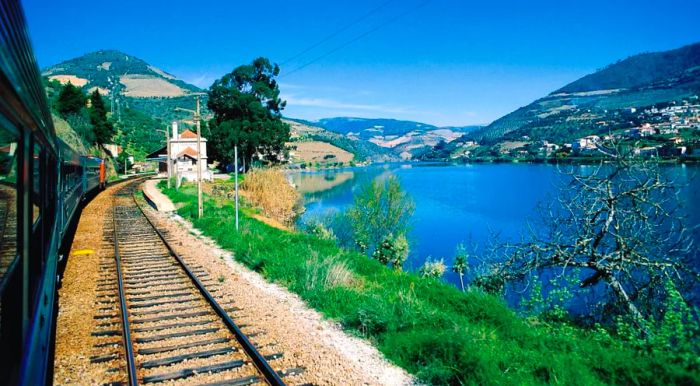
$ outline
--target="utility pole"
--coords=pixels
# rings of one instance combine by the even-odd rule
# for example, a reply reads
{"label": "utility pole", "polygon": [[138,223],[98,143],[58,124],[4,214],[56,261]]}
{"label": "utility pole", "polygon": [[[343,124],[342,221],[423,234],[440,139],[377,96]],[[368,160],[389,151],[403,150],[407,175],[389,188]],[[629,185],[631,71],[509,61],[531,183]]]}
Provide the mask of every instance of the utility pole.
{"label": "utility pole", "polygon": [[196,110],[192,110],[178,107],[175,108],[175,111],[185,111],[193,113],[193,117],[196,125],[197,131],[197,179],[198,201],[198,218],[202,218],[203,214],[202,189],[202,175],[201,154],[201,127],[200,123],[201,119],[200,110],[200,98],[198,94],[196,97]]}
{"label": "utility pole", "polygon": [[235,223],[236,231],[240,230],[239,229],[239,200],[238,177],[238,148],[237,143],[234,148],[234,157],[235,159],[234,164],[235,170],[234,174],[235,180]]}
{"label": "utility pole", "polygon": [[167,178],[168,176],[167,185],[168,189],[172,188],[171,187],[171,179],[172,175],[171,168],[171,162],[172,164],[171,156],[169,128],[166,125],[165,132],[166,140],[167,162]]}
{"label": "utility pole", "polygon": [[198,95],[196,98],[196,112],[194,116],[194,120],[196,125],[197,133],[197,178],[198,200],[198,216],[200,219],[203,215],[202,190],[202,175],[201,154],[201,132],[200,123],[201,119],[200,114],[200,99]]}
{"label": "utility pole", "polygon": [[158,132],[162,132],[165,134],[166,140],[166,146],[167,158],[166,162],[167,170],[167,186],[169,190],[171,187],[171,179],[172,175],[171,168],[171,153],[170,144],[169,127],[168,129],[167,125],[165,130],[155,130]]}

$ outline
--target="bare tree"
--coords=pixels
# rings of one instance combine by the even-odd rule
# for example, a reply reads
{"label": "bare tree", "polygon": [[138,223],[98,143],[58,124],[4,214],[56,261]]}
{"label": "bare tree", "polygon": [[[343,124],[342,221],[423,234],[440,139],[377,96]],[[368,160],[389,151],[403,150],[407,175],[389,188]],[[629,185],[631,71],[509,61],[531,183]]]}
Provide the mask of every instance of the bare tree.
{"label": "bare tree", "polygon": [[502,286],[509,282],[522,281],[547,270],[560,276],[575,277],[581,289],[603,282],[611,295],[607,297],[629,315],[637,326],[644,330],[645,321],[657,311],[665,295],[664,284],[670,282],[679,289],[688,284],[697,285],[700,280],[696,264],[691,263],[697,253],[693,246],[691,230],[685,226],[683,218],[677,214],[679,187],[661,173],[658,164],[651,160],[625,155],[616,147],[605,148],[608,160],[598,165],[567,173],[570,181],[562,192],[557,203],[548,209],[546,234],[532,232],[530,241],[500,246],[506,257],[481,281]]}

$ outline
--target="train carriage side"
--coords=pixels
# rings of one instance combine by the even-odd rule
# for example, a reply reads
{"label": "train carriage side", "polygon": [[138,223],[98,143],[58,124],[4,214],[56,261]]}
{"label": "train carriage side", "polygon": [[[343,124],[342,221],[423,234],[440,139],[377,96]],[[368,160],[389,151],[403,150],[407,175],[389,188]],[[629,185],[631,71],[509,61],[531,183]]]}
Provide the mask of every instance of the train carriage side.
{"label": "train carriage side", "polygon": [[60,170],[59,193],[58,201],[61,205],[57,220],[60,233],[59,239],[63,240],[68,227],[77,211],[84,193],[83,186],[83,180],[84,170],[81,158],[74,150],[59,138],[58,143],[60,155]]}
{"label": "train carriage side", "polygon": [[100,158],[88,156],[81,156],[81,163],[83,167],[83,197],[85,198],[90,194],[94,194],[102,185],[102,175],[101,170],[103,166],[103,160]]}
{"label": "train carriage side", "polygon": [[60,165],[58,147],[45,93],[29,39],[22,9],[18,0],[1,0],[0,6],[0,107],[0,385],[41,385],[51,381],[51,356],[56,294],[57,257],[59,244],[58,214],[63,210],[57,196]]}

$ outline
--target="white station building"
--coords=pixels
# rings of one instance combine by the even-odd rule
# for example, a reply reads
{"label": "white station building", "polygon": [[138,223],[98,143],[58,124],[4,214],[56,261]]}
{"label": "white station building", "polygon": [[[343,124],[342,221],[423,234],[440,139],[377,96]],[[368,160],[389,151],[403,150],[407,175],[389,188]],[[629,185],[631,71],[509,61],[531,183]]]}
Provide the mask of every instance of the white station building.
{"label": "white station building", "polygon": [[[200,148],[198,152],[197,147],[197,134],[187,129],[179,134],[177,122],[173,122],[172,127],[172,136],[169,137],[170,153],[170,164],[173,175],[181,179],[189,181],[196,181],[197,177],[197,172],[198,154],[201,154],[199,167],[201,167],[203,180],[211,180],[213,176],[212,172],[208,169],[207,146],[207,139],[202,137],[200,141]],[[167,175],[167,168],[168,152],[166,146],[146,156],[148,160],[159,161],[159,173]]]}

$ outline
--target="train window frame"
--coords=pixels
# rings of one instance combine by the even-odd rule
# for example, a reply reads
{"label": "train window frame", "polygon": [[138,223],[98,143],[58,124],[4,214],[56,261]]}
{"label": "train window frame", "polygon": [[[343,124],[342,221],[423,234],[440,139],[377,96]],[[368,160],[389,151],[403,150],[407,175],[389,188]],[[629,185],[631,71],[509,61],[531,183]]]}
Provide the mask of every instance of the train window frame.
{"label": "train window frame", "polygon": [[[33,175],[29,178],[30,187],[28,187],[30,211],[30,240],[28,261],[29,275],[29,300],[31,309],[35,306],[35,302],[42,279],[41,273],[45,266],[47,258],[47,239],[50,239],[45,231],[46,197],[46,149],[44,145],[39,142],[35,136],[32,136],[32,140],[29,147],[31,153],[29,169]],[[38,208],[38,217],[33,215]]]}
{"label": "train window frame", "polygon": [[[9,148],[10,156],[7,171],[7,176],[13,176],[14,180],[12,184],[6,184],[4,169],[0,168],[1,183],[5,186],[12,186],[14,189],[14,201],[7,204],[5,223],[1,224],[2,228],[2,232],[0,232],[0,253],[5,253],[2,250],[6,243],[5,236],[6,227],[9,221],[13,221],[15,229],[14,242],[14,249],[11,260],[2,268],[5,270],[0,277],[0,303],[2,298],[5,288],[10,278],[14,273],[19,262],[20,252],[18,248],[19,236],[20,232],[18,218],[19,213],[18,209],[19,201],[19,161],[18,153],[21,148],[21,137],[12,125],[3,119],[0,119],[0,148],[4,148],[6,143]],[[11,140],[6,142],[2,141],[4,136]],[[14,215],[14,219],[10,218]],[[10,233],[9,237],[12,238]]]}

